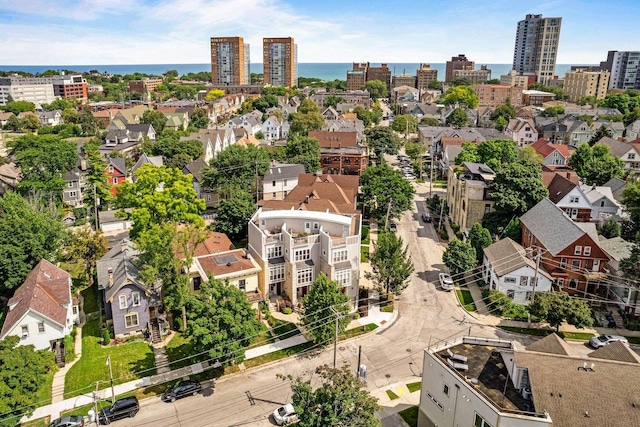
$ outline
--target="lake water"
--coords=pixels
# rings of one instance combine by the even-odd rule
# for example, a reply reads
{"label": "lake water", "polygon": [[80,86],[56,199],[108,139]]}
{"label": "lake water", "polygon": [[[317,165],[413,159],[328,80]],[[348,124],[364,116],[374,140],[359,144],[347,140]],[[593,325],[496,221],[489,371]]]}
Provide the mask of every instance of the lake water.
{"label": "lake water", "polygon": [[[32,74],[41,73],[48,70],[69,70],[77,72],[88,72],[92,70],[123,75],[137,72],[145,74],[160,76],[169,70],[177,70],[180,75],[210,71],[210,64],[202,63],[200,64],[130,64],[108,65],[8,65],[0,65],[0,71],[24,71]],[[304,77],[313,77],[328,81],[337,79],[346,81],[346,71],[352,69],[352,63],[298,63],[298,75]],[[407,74],[414,75],[419,67],[419,63],[388,63],[393,75]],[[508,73],[511,68],[511,64],[484,64],[476,63],[477,69],[481,65],[486,65],[491,72],[491,78],[497,78]],[[438,70],[438,80],[444,80],[445,72],[445,63],[432,63],[430,68]],[[563,77],[573,64],[557,64],[556,73],[559,77]],[[263,63],[254,63],[250,68],[252,73],[262,73]],[[372,66],[380,65],[372,62]]]}

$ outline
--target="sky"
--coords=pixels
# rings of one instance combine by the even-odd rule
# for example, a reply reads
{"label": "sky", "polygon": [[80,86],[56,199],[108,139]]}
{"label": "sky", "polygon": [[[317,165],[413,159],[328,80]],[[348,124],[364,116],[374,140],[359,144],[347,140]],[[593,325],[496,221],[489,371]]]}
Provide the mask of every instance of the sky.
{"label": "sky", "polygon": [[517,22],[529,14],[541,14],[545,17],[563,17],[557,64],[596,64],[606,59],[607,50],[640,50],[640,37],[637,32],[637,23],[640,16],[640,0],[541,0],[536,2],[517,0],[321,0],[0,0],[0,65],[186,64],[210,62],[210,37],[241,36],[251,45],[251,63],[262,63],[262,38],[267,37],[293,37],[298,45],[298,62],[442,63],[461,53],[478,64],[511,63]]}

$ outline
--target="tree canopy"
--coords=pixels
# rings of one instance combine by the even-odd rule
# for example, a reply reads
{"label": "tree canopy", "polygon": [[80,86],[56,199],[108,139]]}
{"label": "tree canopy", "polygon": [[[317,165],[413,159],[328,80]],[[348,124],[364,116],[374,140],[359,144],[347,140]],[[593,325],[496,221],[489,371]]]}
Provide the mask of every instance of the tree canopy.
{"label": "tree canopy", "polygon": [[260,330],[260,325],[245,293],[234,286],[214,278],[210,278],[201,284],[200,293],[190,296],[186,301],[187,333],[192,339],[194,353],[206,352],[210,358],[217,358],[222,364],[241,363],[244,359],[244,347],[248,346],[251,338],[256,336]]}
{"label": "tree canopy", "polygon": [[31,102],[27,101],[8,101],[2,108],[4,111],[13,113],[17,115],[22,112],[35,112],[35,104]]}
{"label": "tree canopy", "polygon": [[182,169],[189,163],[197,159],[203,155],[203,149],[202,142],[197,140],[180,140],[180,135],[172,132],[165,132],[158,137],[155,143],[151,145],[151,154],[163,156],[163,165],[170,168],[173,167]]}
{"label": "tree canopy", "polygon": [[55,369],[54,353],[47,350],[34,351],[34,345],[19,345],[20,338],[16,336],[9,336],[0,341],[0,413],[0,427],[12,427],[18,424],[23,415],[31,415],[36,405],[42,404],[36,400],[40,396],[41,388],[45,385],[47,375]]}
{"label": "tree canopy", "polygon": [[611,179],[615,177],[621,178],[625,176],[624,163],[620,158],[614,156],[606,144],[598,143],[591,147],[587,144],[581,144],[573,153],[569,159],[569,164],[576,172],[581,179],[588,185],[602,185]]}
{"label": "tree canopy", "polygon": [[362,175],[362,193],[366,211],[369,212],[369,216],[380,221],[385,220],[388,211],[391,218],[398,217],[405,211],[411,209],[415,190],[409,181],[403,178],[401,172],[393,169],[386,164],[382,164],[365,169]]}
{"label": "tree canopy", "polygon": [[42,192],[47,196],[59,198],[65,185],[64,174],[72,169],[78,163],[77,148],[75,144],[67,141],[56,135],[40,135],[28,134],[17,139],[10,153],[16,157],[16,165],[21,168],[21,180],[17,187],[22,194],[34,192]]}
{"label": "tree canopy", "polygon": [[309,131],[320,130],[324,124],[324,118],[318,111],[311,111],[307,113],[292,113],[290,116],[290,132],[293,134],[304,136],[308,135]]}
{"label": "tree canopy", "polygon": [[479,100],[472,87],[470,86],[455,86],[446,90],[444,94],[442,95],[441,102],[446,105],[454,105],[465,106],[471,108],[477,108]]}
{"label": "tree canopy", "polygon": [[306,173],[313,173],[321,169],[320,160],[320,146],[318,140],[315,138],[304,136],[292,135],[289,139],[283,150],[284,161],[294,164],[300,164],[304,165]]}
{"label": "tree canopy", "polygon": [[366,140],[369,147],[376,155],[380,155],[380,153],[391,154],[397,154],[401,145],[401,141],[395,133],[389,127],[373,127],[365,131]]}
{"label": "tree canopy", "polygon": [[332,307],[338,314],[338,327],[339,333],[344,332],[351,319],[348,315],[349,309],[349,297],[341,292],[341,286],[335,281],[329,279],[324,273],[320,273],[310,286],[310,291],[302,298],[302,305],[301,322],[309,331],[313,337],[314,343],[324,345],[333,341],[335,332],[335,323],[336,313],[329,307]]}
{"label": "tree canopy", "polygon": [[496,176],[491,186],[493,200],[495,201],[495,205],[496,213],[500,215],[508,222],[514,215],[519,217],[533,207],[541,200],[548,196],[548,190],[542,180],[542,173],[539,164],[529,161],[519,159],[508,163],[504,163],[496,172]]}
{"label": "tree canopy", "polygon": [[455,239],[450,241],[447,248],[443,254],[443,262],[449,269],[453,275],[459,275],[472,269],[476,265],[477,259],[476,251],[470,243]]}
{"label": "tree canopy", "polygon": [[134,239],[143,231],[150,228],[152,224],[175,223],[189,223],[203,225],[201,214],[205,208],[205,201],[198,198],[192,184],[192,176],[183,174],[179,169],[145,164],[135,172],[136,182],[125,182],[119,186],[116,201],[117,207],[133,209],[128,216],[133,222],[130,235]]}
{"label": "tree canopy", "polygon": [[408,253],[408,248],[403,245],[403,241],[401,237],[395,233],[386,231],[379,234],[377,239],[373,244],[374,249],[370,257],[371,271],[365,274],[366,278],[373,281],[378,291],[387,293],[391,292],[399,295],[409,284],[410,275],[414,272],[414,266]]}
{"label": "tree canopy", "polygon": [[468,240],[471,245],[474,249],[476,253],[476,257],[478,265],[482,261],[483,257],[483,249],[494,243],[490,231],[486,228],[484,228],[480,223],[476,222],[472,226],[469,232],[469,236]]}
{"label": "tree canopy", "polygon": [[0,293],[7,295],[8,291],[21,285],[29,272],[42,258],[52,261],[56,260],[58,250],[62,245],[66,232],[57,212],[53,205],[46,206],[36,200],[29,202],[18,194],[8,191],[0,200],[0,264]]}
{"label": "tree canopy", "polygon": [[251,217],[255,212],[257,208],[252,195],[245,190],[239,190],[234,192],[231,198],[221,200],[218,207],[215,225],[216,230],[227,234],[233,238],[246,237],[247,232],[248,222]]}
{"label": "tree canopy", "polygon": [[468,116],[464,108],[455,108],[447,117],[445,121],[447,125],[451,125],[457,127],[463,127],[467,125],[468,121]]}
{"label": "tree canopy", "polygon": [[387,87],[385,83],[379,80],[369,80],[364,84],[363,89],[368,91],[371,97],[374,101],[380,98],[388,98],[389,94]]}
{"label": "tree canopy", "polygon": [[290,375],[284,376],[279,374],[279,378],[290,381],[292,396],[292,401],[298,415],[299,420],[296,425],[302,427],[349,426],[356,426],[379,427],[382,421],[374,415],[380,408],[377,402],[377,398],[373,397],[359,378],[354,375],[346,365],[339,369],[331,368],[325,365],[316,369],[315,373],[321,384],[318,386],[311,383],[311,379],[294,378]]}
{"label": "tree canopy", "polygon": [[142,117],[140,123],[146,124],[150,124],[158,134],[162,132],[166,123],[167,119],[164,114],[158,111],[152,110],[145,110]]}
{"label": "tree canopy", "polygon": [[211,162],[211,168],[205,169],[203,173],[204,179],[204,185],[213,188],[217,188],[220,193],[228,194],[239,189],[245,190],[249,189],[255,191],[256,181],[256,176],[263,176],[269,168],[270,162],[269,154],[266,148],[250,145],[244,146],[235,144],[229,146],[220,152]]}
{"label": "tree canopy", "polygon": [[396,116],[391,127],[394,131],[402,133],[408,132],[409,133],[413,133],[417,130],[418,120],[417,118],[408,114],[400,115]]}
{"label": "tree canopy", "polygon": [[627,211],[629,212],[631,221],[634,223],[636,232],[640,231],[640,179],[635,180],[631,181],[627,184],[622,193],[623,199],[623,203]]}
{"label": "tree canopy", "polygon": [[579,328],[592,326],[593,322],[591,315],[591,309],[586,301],[573,298],[566,293],[562,292],[536,292],[533,302],[529,306],[529,310],[532,315],[540,318],[546,321],[558,331],[560,326],[564,321]]}

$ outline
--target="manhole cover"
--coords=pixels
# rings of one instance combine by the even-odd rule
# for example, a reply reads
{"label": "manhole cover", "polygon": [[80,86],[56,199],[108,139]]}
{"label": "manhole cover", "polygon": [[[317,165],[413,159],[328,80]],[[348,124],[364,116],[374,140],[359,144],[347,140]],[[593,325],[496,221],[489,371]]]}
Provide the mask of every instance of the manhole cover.
{"label": "manhole cover", "polygon": [[406,349],[406,352],[410,352],[408,353],[412,352],[412,349]]}
{"label": "manhole cover", "polygon": [[423,298],[423,302],[427,302],[429,300],[425,298],[424,300]]}
{"label": "manhole cover", "polygon": [[344,351],[345,349],[345,347],[339,347],[340,352],[341,351]]}
{"label": "manhole cover", "polygon": [[386,379],[387,378],[390,378],[392,376],[389,374],[385,374]]}

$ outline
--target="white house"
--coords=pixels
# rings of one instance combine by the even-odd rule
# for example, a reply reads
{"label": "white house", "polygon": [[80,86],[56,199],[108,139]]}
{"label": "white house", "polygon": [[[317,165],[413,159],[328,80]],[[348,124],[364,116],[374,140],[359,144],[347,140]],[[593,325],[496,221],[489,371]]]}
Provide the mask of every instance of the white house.
{"label": "white house", "polygon": [[527,146],[532,144],[538,140],[538,133],[532,120],[530,119],[519,118],[509,119],[507,127],[505,129],[505,134],[511,139],[516,142],[519,147]]}
{"label": "white house", "polygon": [[12,335],[20,336],[20,345],[33,345],[36,350],[49,349],[54,349],[58,343],[71,333],[74,324],[79,321],[78,305],[72,300],[71,289],[72,284],[70,274],[62,270],[43,258],[27,276],[23,284],[17,289],[8,303],[8,312],[0,336],[0,340]]}
{"label": "white house", "polygon": [[[490,288],[501,292],[519,304],[527,304],[531,301],[536,275],[536,263],[527,257],[525,249],[509,238],[505,238],[491,245],[484,249],[483,268],[483,278]],[[552,277],[540,266],[537,275],[538,279],[534,291],[551,291]]]}
{"label": "white house", "polygon": [[344,293],[349,296],[354,305],[357,299],[359,282],[361,217],[360,213],[346,214],[301,210],[276,210],[264,211],[260,207],[249,222],[248,239],[248,252],[258,263],[262,269],[259,285],[260,292],[264,299],[289,301],[294,308],[298,305],[301,299],[309,290],[310,286],[320,273],[324,273],[329,279],[337,281],[344,289]]}
{"label": "white house", "polygon": [[544,165],[549,166],[565,166],[568,162],[570,155],[567,145],[561,144],[552,144],[548,141],[542,138],[539,139],[530,146],[543,158]]}
{"label": "white house", "polygon": [[600,186],[591,186],[583,184],[579,187],[585,195],[588,201],[591,205],[591,216],[593,220],[605,220],[610,217],[618,215],[618,216],[622,216],[621,206],[615,199],[610,187]]}
{"label": "white house", "polygon": [[277,162],[274,160],[265,175],[263,182],[263,200],[283,200],[298,184],[298,176],[305,173],[304,166],[299,164],[286,164]]}
{"label": "white house", "polygon": [[269,141],[273,141],[282,140],[287,138],[289,129],[288,122],[275,116],[270,116],[262,123],[261,130],[263,134],[265,140]]}
{"label": "white house", "polygon": [[572,220],[580,222],[587,222],[592,220],[592,204],[587,197],[581,187],[561,174],[556,174],[548,186],[549,198],[553,203],[564,211]]}

